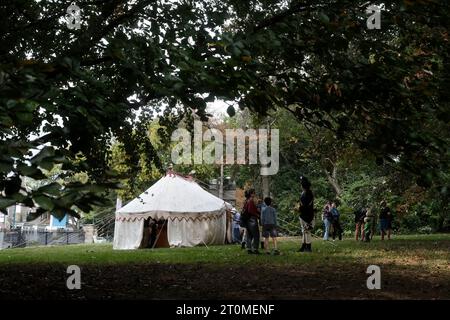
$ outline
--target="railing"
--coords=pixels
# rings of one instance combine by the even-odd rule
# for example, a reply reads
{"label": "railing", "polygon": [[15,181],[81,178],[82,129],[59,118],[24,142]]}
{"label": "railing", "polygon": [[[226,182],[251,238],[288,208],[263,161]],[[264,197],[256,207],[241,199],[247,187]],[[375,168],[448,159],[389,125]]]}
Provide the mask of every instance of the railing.
{"label": "railing", "polygon": [[84,243],[85,234],[82,230],[73,231],[61,229],[52,231],[35,229],[15,229],[17,230],[5,231],[0,231],[0,249],[32,246],[45,245],[62,245]]}

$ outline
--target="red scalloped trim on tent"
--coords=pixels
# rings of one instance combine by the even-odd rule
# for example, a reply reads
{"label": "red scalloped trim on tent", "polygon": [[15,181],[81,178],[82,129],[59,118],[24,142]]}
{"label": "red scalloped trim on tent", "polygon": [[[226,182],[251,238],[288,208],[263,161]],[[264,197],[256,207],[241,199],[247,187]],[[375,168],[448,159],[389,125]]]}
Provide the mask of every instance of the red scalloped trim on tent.
{"label": "red scalloped trim on tent", "polygon": [[196,218],[188,217],[169,217],[168,219],[172,221],[177,221],[181,222],[183,220],[187,221],[191,220],[194,221],[211,220],[215,220],[221,217],[224,214],[220,214],[220,215],[211,216],[201,217],[194,217]]}
{"label": "red scalloped trim on tent", "polygon": [[[207,216],[193,217],[168,217],[168,219],[172,221],[176,221],[176,220],[181,222],[183,220],[187,221],[191,220],[192,221],[212,220],[219,219],[223,214],[224,216],[225,212],[218,215]],[[117,217],[116,216],[115,221],[130,222],[140,221],[144,219],[147,219],[149,217]]]}
{"label": "red scalloped trim on tent", "polygon": [[117,217],[116,216],[115,221],[123,221],[121,222],[125,221],[130,222],[130,221],[135,222],[136,220],[140,221],[146,219],[145,217],[127,217],[129,218],[123,217]]}

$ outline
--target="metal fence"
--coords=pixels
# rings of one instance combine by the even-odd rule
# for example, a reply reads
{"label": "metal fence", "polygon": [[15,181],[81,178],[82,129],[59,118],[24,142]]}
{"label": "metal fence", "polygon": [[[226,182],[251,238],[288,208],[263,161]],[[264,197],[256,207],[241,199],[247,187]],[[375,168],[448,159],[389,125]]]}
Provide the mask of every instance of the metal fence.
{"label": "metal fence", "polygon": [[0,249],[11,248],[45,245],[63,245],[84,243],[85,237],[84,231],[80,230],[73,231],[62,229],[51,231],[43,229],[36,229],[32,228],[28,229],[23,229],[19,228],[14,230],[0,230]]}

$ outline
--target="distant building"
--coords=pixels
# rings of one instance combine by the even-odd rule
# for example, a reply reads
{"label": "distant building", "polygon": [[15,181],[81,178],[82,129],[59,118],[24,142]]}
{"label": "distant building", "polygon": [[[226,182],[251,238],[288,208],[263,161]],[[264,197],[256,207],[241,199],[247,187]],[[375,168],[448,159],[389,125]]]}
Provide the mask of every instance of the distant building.
{"label": "distant building", "polygon": [[1,213],[0,214],[0,229],[6,229],[6,222],[7,216],[5,214]]}
{"label": "distant building", "polygon": [[29,208],[20,204],[18,204],[7,208],[8,215],[0,214],[0,229],[8,229],[20,227],[26,229],[44,229],[48,231],[51,231],[59,229],[71,230],[75,230],[78,222],[76,218],[66,215],[60,220],[56,218],[48,212],[43,214],[32,220],[28,220],[30,216],[36,210],[33,208]]}
{"label": "distant building", "polygon": [[[236,184],[232,179],[231,181],[231,177],[225,177],[224,180],[223,193],[223,197],[221,197],[223,200],[229,203],[233,206],[236,206]],[[213,179],[209,181],[209,185],[208,186],[207,191],[214,195],[218,197],[220,197],[219,191],[220,189],[220,180],[218,179]]]}

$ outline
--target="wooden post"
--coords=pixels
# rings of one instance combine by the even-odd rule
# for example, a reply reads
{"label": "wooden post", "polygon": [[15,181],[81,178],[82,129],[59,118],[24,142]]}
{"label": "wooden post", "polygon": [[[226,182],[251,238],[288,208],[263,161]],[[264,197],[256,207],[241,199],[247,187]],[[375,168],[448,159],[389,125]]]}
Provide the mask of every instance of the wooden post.
{"label": "wooden post", "polygon": [[158,234],[152,247],[153,250],[155,246],[159,239],[161,232],[162,232],[167,221],[167,220],[168,219],[164,220],[164,223]]}
{"label": "wooden post", "polygon": [[220,166],[220,173],[219,190],[219,198],[222,199],[223,199],[223,190],[224,192],[223,187],[224,182],[223,171],[223,162]]}

